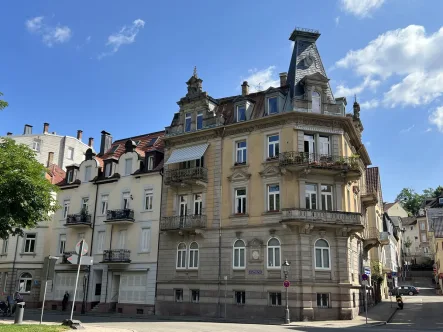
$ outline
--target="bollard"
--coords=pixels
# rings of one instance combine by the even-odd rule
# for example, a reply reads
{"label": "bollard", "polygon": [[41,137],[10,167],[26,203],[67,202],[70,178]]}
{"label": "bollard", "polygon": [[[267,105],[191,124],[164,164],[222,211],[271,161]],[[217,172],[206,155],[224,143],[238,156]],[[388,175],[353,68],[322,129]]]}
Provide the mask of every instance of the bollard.
{"label": "bollard", "polygon": [[21,324],[23,321],[23,316],[24,312],[25,302],[20,302],[16,304],[16,308],[15,315],[14,324]]}

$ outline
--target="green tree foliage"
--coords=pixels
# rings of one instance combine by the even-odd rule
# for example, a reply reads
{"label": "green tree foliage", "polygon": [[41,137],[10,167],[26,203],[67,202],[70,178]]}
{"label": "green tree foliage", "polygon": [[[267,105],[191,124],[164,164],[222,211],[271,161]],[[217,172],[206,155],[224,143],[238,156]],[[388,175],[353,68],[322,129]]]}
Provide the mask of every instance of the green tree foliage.
{"label": "green tree foliage", "polygon": [[[7,107],[8,106],[8,102],[4,101],[5,100],[0,99],[0,111]],[[4,94],[0,92],[0,97]]]}
{"label": "green tree foliage", "polygon": [[35,159],[35,154],[28,146],[21,144],[16,144],[15,141],[6,138],[0,141],[0,238],[6,238],[10,235],[23,235],[23,230],[35,227],[39,221],[49,221],[52,215],[58,208],[55,193],[58,188],[45,178],[46,168]]}
{"label": "green tree foliage", "polygon": [[430,188],[425,189],[421,195],[417,193],[411,188],[405,188],[397,195],[396,201],[399,201],[403,208],[412,216],[417,215],[420,208],[422,204],[426,198],[435,198],[443,195],[443,187],[439,185],[436,189]]}

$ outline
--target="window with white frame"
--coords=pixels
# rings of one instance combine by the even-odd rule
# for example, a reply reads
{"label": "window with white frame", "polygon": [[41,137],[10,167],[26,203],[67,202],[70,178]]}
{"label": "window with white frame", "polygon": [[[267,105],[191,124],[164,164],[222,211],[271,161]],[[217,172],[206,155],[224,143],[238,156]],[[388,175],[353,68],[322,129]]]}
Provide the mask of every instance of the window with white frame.
{"label": "window with white frame", "polygon": [[201,215],[202,213],[202,194],[194,194],[194,215]]}
{"label": "window with white frame", "polygon": [[26,253],[33,253],[35,252],[36,238],[36,234],[25,234],[24,243],[24,248],[23,252]]}
{"label": "window with white frame", "polygon": [[187,248],[185,243],[179,243],[177,249],[177,255],[176,268],[179,269],[186,269],[186,252]]}
{"label": "window with white frame", "polygon": [[310,184],[306,183],[305,186],[306,210],[307,209],[317,210],[317,185],[315,184]]}
{"label": "window with white frame", "polygon": [[323,185],[322,183],[321,188],[321,198],[322,210],[332,211],[333,209],[333,197],[332,186],[330,185]]}
{"label": "window with white frame", "polygon": [[421,233],[421,242],[427,242],[427,238],[426,233]]}
{"label": "window with white frame", "polygon": [[32,276],[30,273],[26,272],[20,275],[19,282],[19,292],[22,293],[29,293],[31,292],[32,284]]}
{"label": "window with white frame", "polygon": [[180,195],[179,198],[179,216],[185,216],[187,215],[188,207],[188,199],[187,195]]}
{"label": "window with white frame", "polygon": [[74,159],[74,148],[70,147],[68,147],[67,152],[67,159],[72,160]]}
{"label": "window with white frame", "polygon": [[203,128],[203,113],[204,112],[200,111],[197,113],[196,124],[197,130],[199,130]]}
{"label": "window with white frame", "polygon": [[280,242],[277,238],[272,238],[268,241],[267,245],[268,255],[268,263],[267,267],[270,268],[280,268],[281,266],[281,262],[280,253],[281,249]]}
{"label": "window with white frame", "polygon": [[34,150],[36,152],[40,152],[40,141],[38,140],[34,140],[32,144],[32,150]]}
{"label": "window with white frame", "polygon": [[279,211],[280,209],[280,191],[279,184],[271,184],[267,186],[267,192],[268,200],[267,198],[268,208],[268,212]]}
{"label": "window with white frame", "polygon": [[331,155],[330,146],[330,138],[327,136],[320,135],[319,138],[320,155],[324,157],[326,156],[330,156]]}
{"label": "window with white frame", "polygon": [[113,163],[109,162],[105,164],[105,177],[110,177],[112,174],[112,164]]}
{"label": "window with white frame", "polygon": [[147,169],[149,170],[153,170],[154,166],[154,156],[148,156],[147,165]]}
{"label": "window with white frame", "polygon": [[70,201],[71,200],[64,200],[63,205],[63,219],[66,219],[69,213]]}
{"label": "window with white frame", "polygon": [[108,205],[109,195],[107,194],[103,195],[101,195],[101,202],[100,209],[101,215],[106,215],[108,209]]}
{"label": "window with white frame", "polygon": [[312,112],[315,113],[321,113],[321,98],[320,94],[316,91],[312,91]]}
{"label": "window with white frame", "polygon": [[120,230],[118,234],[118,249],[125,249],[126,247],[126,239],[127,231],[125,228],[124,230]]}
{"label": "window with white frame", "polygon": [[7,254],[8,250],[9,238],[5,238],[3,241],[2,248],[2,254]]}
{"label": "window with white frame", "polygon": [[279,153],[279,135],[277,134],[273,135],[271,135],[267,137],[268,149],[268,158],[269,158],[273,159],[278,157]]}
{"label": "window with white frame", "polygon": [[270,292],[269,295],[269,305],[272,306],[281,306],[282,301],[281,300],[281,293],[279,292]]}
{"label": "window with white frame", "polygon": [[317,296],[317,307],[322,308],[328,308],[329,306],[329,294],[322,293],[318,293]]}
{"label": "window with white frame", "polygon": [[316,148],[315,139],[314,135],[306,134],[304,136],[304,152],[310,155],[311,154],[315,154],[316,152]]}
{"label": "window with white frame", "polygon": [[237,106],[237,122],[244,121],[246,121],[246,109],[245,105],[240,105],[242,106]]}
{"label": "window with white frame", "polygon": [[316,241],[315,246],[315,265],[316,269],[330,269],[330,249],[329,245],[327,241],[322,239],[320,239]]}
{"label": "window with white frame", "polygon": [[246,251],[245,244],[243,240],[238,240],[234,242],[233,251],[233,268],[236,269],[244,269],[245,267],[246,255]]}
{"label": "window with white frame", "polygon": [[105,231],[99,231],[97,237],[97,253],[103,253],[105,244]]}
{"label": "window with white frame", "polygon": [[74,179],[73,180],[74,175],[74,171],[73,170],[69,170],[67,173],[67,183],[72,183]]}
{"label": "window with white frame", "polygon": [[130,207],[130,203],[131,197],[130,192],[124,192],[122,195],[122,208],[125,209],[129,209]]}
{"label": "window with white frame", "polygon": [[192,120],[191,113],[186,113],[185,116],[185,132],[190,132],[191,130],[191,126]]}
{"label": "window with white frame", "polygon": [[143,228],[141,232],[141,252],[149,252],[150,250],[151,228]]}
{"label": "window with white frame", "polygon": [[132,172],[132,158],[127,158],[129,159],[125,159],[125,175],[130,175]]}
{"label": "window with white frame", "polygon": [[278,113],[278,101],[277,97],[271,97],[269,98],[268,99],[268,114],[274,114]]}
{"label": "window with white frame", "polygon": [[245,140],[240,141],[236,142],[236,164],[245,164],[247,160],[247,144]]}
{"label": "window with white frame", "polygon": [[194,303],[199,303],[199,290],[191,290],[191,302]]}
{"label": "window with white frame", "polygon": [[144,209],[147,211],[152,211],[153,209],[153,191],[150,189],[146,189],[144,195]]}
{"label": "window with white frame", "polygon": [[87,213],[89,209],[89,199],[88,197],[84,197],[83,199],[82,197],[81,210],[81,211],[85,211],[83,212]]}
{"label": "window with white frame", "polygon": [[60,234],[59,237],[59,254],[61,255],[65,252],[66,246],[66,234]]}
{"label": "window with white frame", "polygon": [[235,189],[235,214],[246,214],[246,207],[247,199],[246,192],[246,188],[237,188],[239,189]]}
{"label": "window with white frame", "polygon": [[87,166],[86,165],[85,170],[84,182],[89,182],[91,179],[91,172],[92,168],[91,166]]}
{"label": "window with white frame", "polygon": [[190,245],[189,250],[189,263],[188,265],[189,269],[197,269],[199,264],[199,248],[197,243],[196,242],[192,242]]}
{"label": "window with white frame", "polygon": [[235,291],[235,296],[236,304],[239,305],[244,305],[245,303],[245,291]]}

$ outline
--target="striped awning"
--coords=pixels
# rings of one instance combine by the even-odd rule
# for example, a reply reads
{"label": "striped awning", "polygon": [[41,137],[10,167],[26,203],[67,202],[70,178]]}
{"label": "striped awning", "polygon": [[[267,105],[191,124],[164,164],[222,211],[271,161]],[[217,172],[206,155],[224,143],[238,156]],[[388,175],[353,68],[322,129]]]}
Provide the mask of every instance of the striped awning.
{"label": "striped awning", "polygon": [[200,144],[202,145],[197,145],[179,149],[173,151],[169,158],[165,164],[170,164],[199,159],[203,156],[209,145],[210,144]]}

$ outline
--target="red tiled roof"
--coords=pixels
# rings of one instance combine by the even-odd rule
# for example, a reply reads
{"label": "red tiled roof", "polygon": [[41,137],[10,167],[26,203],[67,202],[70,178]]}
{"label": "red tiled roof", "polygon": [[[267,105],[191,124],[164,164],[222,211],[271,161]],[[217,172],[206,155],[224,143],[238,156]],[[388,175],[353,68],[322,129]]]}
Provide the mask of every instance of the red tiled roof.
{"label": "red tiled roof", "polygon": [[53,184],[58,184],[64,181],[64,180],[66,173],[66,172],[57,165],[55,164],[53,164],[49,166],[46,174],[45,175],[46,178]]}
{"label": "red tiled roof", "polygon": [[366,187],[368,192],[377,192],[379,187],[379,171],[378,167],[371,167],[366,169]]}

